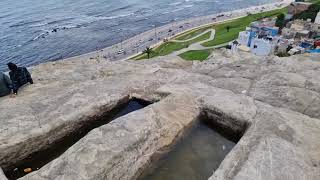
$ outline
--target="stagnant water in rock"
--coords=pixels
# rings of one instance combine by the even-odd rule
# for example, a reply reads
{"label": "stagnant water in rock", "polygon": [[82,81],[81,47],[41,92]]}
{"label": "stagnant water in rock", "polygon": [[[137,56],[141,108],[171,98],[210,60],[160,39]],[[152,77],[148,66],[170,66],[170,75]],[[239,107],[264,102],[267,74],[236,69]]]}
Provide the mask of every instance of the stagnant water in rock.
{"label": "stagnant water in rock", "polygon": [[80,130],[78,130],[72,134],[67,137],[63,138],[63,140],[55,144],[49,149],[39,152],[33,154],[26,159],[20,164],[19,164],[4,172],[9,180],[15,180],[27,174],[23,170],[27,168],[32,168],[32,171],[37,170],[58,157],[66,151],[70,147],[78,141],[93,129],[101,126],[108,123],[117,118],[125,115],[129,113],[143,108],[151,104],[151,103],[143,100],[137,99],[132,99],[127,103],[120,105],[114,109],[108,112],[106,116],[94,122],[90,122],[84,127]]}
{"label": "stagnant water in rock", "polygon": [[177,144],[172,151],[171,151],[157,163],[158,165],[152,172],[139,179],[141,180],[207,180],[219,166],[222,161],[235,145],[235,142],[229,140],[214,130],[206,124],[201,121],[195,125],[187,136],[183,137]]}

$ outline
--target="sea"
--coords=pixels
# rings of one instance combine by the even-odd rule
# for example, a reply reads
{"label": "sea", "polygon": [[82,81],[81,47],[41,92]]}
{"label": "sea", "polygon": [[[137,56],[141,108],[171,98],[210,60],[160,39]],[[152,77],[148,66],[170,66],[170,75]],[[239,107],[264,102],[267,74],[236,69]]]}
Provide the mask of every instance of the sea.
{"label": "sea", "polygon": [[7,71],[6,63],[13,62],[21,66],[31,66],[45,62],[79,55],[104,48],[143,32],[152,29],[154,24],[158,27],[169,23],[173,21],[179,21],[189,18],[207,15],[275,2],[277,0],[0,0],[0,71]]}

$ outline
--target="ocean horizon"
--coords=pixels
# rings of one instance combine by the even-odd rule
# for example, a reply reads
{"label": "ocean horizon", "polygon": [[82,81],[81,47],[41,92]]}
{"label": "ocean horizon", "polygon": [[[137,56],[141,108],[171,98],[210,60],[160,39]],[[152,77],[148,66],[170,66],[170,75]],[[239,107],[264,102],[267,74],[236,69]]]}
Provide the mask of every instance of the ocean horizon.
{"label": "ocean horizon", "polygon": [[4,0],[0,2],[0,69],[0,71],[7,71],[6,63],[13,62],[23,66],[30,66],[49,61],[80,55],[107,47],[151,29],[155,26],[159,27],[172,22],[184,20],[190,18],[208,15],[222,12],[235,10],[263,4],[275,2],[277,0],[164,0],[160,1],[134,0],[125,0],[121,1],[109,0],[98,0],[94,1],[86,0],[49,0],[45,1],[35,0],[24,0],[18,1]]}

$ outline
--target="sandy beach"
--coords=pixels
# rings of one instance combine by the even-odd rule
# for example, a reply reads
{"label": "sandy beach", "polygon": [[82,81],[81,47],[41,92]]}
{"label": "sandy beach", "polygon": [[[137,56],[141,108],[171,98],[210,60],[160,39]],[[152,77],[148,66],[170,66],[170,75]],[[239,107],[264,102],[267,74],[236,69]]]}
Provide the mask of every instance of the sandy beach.
{"label": "sandy beach", "polygon": [[[253,6],[248,8],[236,10],[235,11],[223,12],[206,16],[191,18],[183,21],[173,22],[163,26],[155,28],[125,40],[121,42],[97,51],[95,51],[85,54],[65,59],[63,60],[86,59],[93,59],[113,61],[130,59],[130,58],[139,54],[147,47],[154,47],[162,43],[164,39],[169,39],[187,31],[204,26],[211,24],[215,24],[246,16],[250,13],[252,14],[269,11],[282,8],[287,6],[294,1],[292,0],[281,0],[275,3],[271,3],[257,6]],[[123,53],[117,53],[122,49]]]}

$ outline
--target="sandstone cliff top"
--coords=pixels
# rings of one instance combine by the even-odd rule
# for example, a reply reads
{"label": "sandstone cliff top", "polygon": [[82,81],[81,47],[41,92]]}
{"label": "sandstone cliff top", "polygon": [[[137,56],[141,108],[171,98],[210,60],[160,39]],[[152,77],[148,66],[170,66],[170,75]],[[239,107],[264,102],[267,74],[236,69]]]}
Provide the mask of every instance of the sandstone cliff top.
{"label": "sandstone cliff top", "polygon": [[53,62],[39,65],[31,69],[35,84],[23,88],[18,97],[13,99],[8,97],[0,98],[0,117],[1,121],[0,134],[0,166],[4,169],[38,151],[50,147],[56,141],[78,128],[81,123],[88,121],[102,112],[113,108],[121,101],[125,101],[129,96],[160,101],[146,108],[127,115],[92,131],[58,158],[40,169],[21,179],[131,179],[137,177],[148,164],[152,155],[173,144],[178,136],[196,120],[199,114],[204,111],[214,114],[219,114],[228,119],[229,126],[235,130],[244,124],[248,125],[245,134],[209,180],[240,179],[315,179],[320,179],[320,59],[318,55],[306,55],[283,58],[274,57],[262,58],[248,54],[232,55],[225,51],[218,51],[206,62],[191,62],[164,57],[143,61],[130,61],[108,62],[98,59]]}

